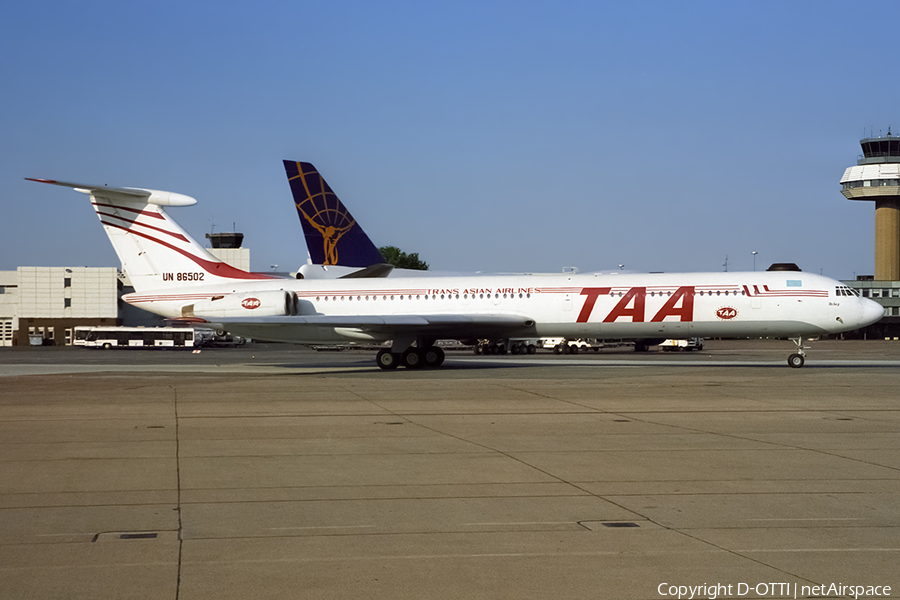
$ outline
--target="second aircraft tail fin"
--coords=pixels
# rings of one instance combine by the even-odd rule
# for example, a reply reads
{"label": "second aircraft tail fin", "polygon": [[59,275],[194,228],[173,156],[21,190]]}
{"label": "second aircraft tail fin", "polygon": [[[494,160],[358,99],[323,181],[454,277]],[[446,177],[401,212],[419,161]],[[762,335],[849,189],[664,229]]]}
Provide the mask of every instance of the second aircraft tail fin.
{"label": "second aircraft tail fin", "polygon": [[367,267],[385,262],[378,249],[365,233],[314,166],[310,163],[289,161],[285,160],[284,165],[307,244],[311,259],[314,264],[356,267]]}

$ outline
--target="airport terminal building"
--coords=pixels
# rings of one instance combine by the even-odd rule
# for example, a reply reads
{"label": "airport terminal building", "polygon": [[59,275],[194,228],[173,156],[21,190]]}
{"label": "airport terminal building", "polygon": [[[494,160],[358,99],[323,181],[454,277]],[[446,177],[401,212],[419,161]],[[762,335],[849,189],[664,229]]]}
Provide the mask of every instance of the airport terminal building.
{"label": "airport terminal building", "polygon": [[74,327],[81,325],[121,325],[119,314],[119,297],[122,285],[117,268],[61,267],[20,267],[15,271],[0,271],[0,346],[27,345],[34,336],[39,336],[44,344],[66,345],[71,343]]}
{"label": "airport terminal building", "polygon": [[[0,271],[0,346],[49,345],[71,345],[75,326],[108,326],[117,325],[140,326],[161,326],[165,323],[161,317],[134,307],[121,300],[121,296],[134,291],[126,275],[115,267],[19,267],[14,271]],[[236,247],[210,248],[210,252],[228,264],[243,270],[249,270],[249,249],[240,247],[239,240]]]}

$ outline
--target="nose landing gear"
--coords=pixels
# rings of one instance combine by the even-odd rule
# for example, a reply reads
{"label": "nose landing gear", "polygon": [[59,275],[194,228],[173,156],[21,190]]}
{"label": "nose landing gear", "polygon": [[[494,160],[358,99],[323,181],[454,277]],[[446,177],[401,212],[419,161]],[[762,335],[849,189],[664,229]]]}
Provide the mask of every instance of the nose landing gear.
{"label": "nose landing gear", "polygon": [[806,353],[805,350],[809,348],[802,345],[802,336],[795,339],[790,339],[796,344],[798,352],[790,355],[787,360],[789,366],[793,368],[800,368],[804,366]]}

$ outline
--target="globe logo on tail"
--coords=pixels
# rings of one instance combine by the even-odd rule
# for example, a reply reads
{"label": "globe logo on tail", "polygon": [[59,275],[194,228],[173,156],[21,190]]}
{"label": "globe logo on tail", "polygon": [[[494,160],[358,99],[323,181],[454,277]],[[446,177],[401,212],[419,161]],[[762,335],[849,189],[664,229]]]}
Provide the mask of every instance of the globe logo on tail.
{"label": "globe logo on tail", "polygon": [[307,163],[297,163],[299,173],[294,179],[299,181],[303,186],[306,198],[295,203],[299,213],[303,218],[322,238],[325,265],[339,265],[338,248],[338,241],[357,224],[335,194],[317,171]]}
{"label": "globe logo on tail", "polygon": [[360,267],[367,267],[385,262],[378,249],[365,233],[360,225],[353,217],[313,164],[285,160],[284,165],[293,198],[303,229],[306,242],[312,264]]}

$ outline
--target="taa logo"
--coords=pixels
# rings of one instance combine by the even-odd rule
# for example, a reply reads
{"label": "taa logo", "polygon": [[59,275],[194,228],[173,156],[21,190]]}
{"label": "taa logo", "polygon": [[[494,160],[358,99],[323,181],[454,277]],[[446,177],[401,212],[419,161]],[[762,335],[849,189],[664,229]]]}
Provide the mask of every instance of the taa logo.
{"label": "taa logo", "polygon": [[247,298],[241,301],[241,306],[246,309],[252,310],[258,308],[261,304],[260,300],[255,298]]}
{"label": "taa logo", "polygon": [[716,311],[716,315],[719,319],[728,320],[735,318],[738,314],[738,312],[735,308],[731,307],[721,307]]}

